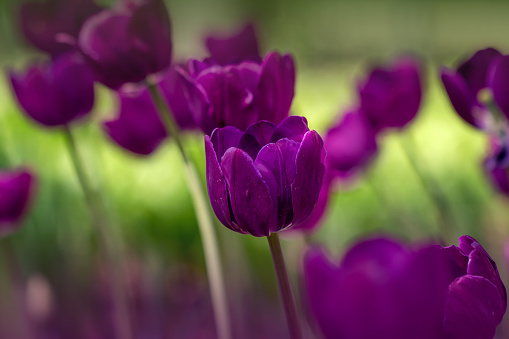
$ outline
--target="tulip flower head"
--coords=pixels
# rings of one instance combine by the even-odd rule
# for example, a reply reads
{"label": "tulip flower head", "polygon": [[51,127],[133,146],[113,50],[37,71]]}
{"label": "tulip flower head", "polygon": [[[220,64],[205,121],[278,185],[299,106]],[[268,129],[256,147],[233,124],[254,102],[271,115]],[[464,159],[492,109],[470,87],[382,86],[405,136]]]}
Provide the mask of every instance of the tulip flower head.
{"label": "tulip flower head", "polygon": [[253,124],[244,132],[230,126],[214,130],[210,137],[205,135],[206,164],[208,192],[214,212],[220,221],[231,230],[260,237],[299,225],[309,217],[317,203],[324,174],[325,153],[322,140],[316,131],[310,131],[307,126],[307,120],[302,117],[292,116],[285,119],[279,124],[263,121]]}
{"label": "tulip flower head", "polygon": [[388,68],[376,68],[372,70],[366,80],[359,84],[360,109],[367,118],[372,126],[377,132],[388,128],[394,128],[401,129],[411,122],[415,117],[419,109],[422,94],[421,77],[421,67],[417,61],[413,59],[408,58],[397,60],[395,64]]}
{"label": "tulip flower head", "polygon": [[280,55],[275,52],[270,52],[260,64],[252,61],[245,61],[234,65],[220,66],[211,59],[202,61],[190,60],[187,71],[181,68],[179,72],[185,85],[190,109],[194,116],[197,124],[205,134],[210,134],[216,128],[232,126],[244,131],[248,126],[259,121],[264,120],[279,124],[289,113],[294,94],[295,80],[295,71],[293,59],[290,55]]}
{"label": "tulip flower head", "polygon": [[[69,44],[72,40],[77,40],[81,28],[83,24],[87,19],[102,9],[91,0],[47,0],[42,2],[28,2],[22,5],[20,12],[20,18],[22,31],[26,38],[34,46],[43,51],[48,53],[54,57],[63,53],[68,52],[74,49],[73,43]],[[64,44],[62,40],[66,41]]]}
{"label": "tulip flower head", "polygon": [[491,339],[506,310],[506,293],[495,263],[476,240],[467,235],[459,238],[459,246],[440,247],[434,246],[410,247],[386,238],[378,238],[360,242],[348,251],[339,265],[331,262],[323,250],[316,248],[309,250],[305,257],[304,268],[308,301],[315,319],[326,338],[347,338],[351,339],[378,338],[396,339],[419,338],[425,339],[434,338]]}
{"label": "tulip flower head", "polygon": [[32,194],[35,178],[31,173],[25,170],[17,170],[13,171],[4,171],[0,172],[0,235],[4,235],[13,231],[19,221],[23,216],[28,206],[31,194]]}
{"label": "tulip flower head", "polygon": [[260,56],[258,42],[253,24],[248,24],[236,35],[224,38],[223,37],[211,36],[207,37],[206,41],[206,45],[212,59],[220,65],[222,66],[239,63],[243,61],[248,61],[261,62],[262,58]]}
{"label": "tulip flower head", "polygon": [[171,62],[172,48],[170,20],[163,0],[145,0],[141,4],[105,10],[87,20],[83,26],[79,36],[78,43],[79,47],[97,74],[98,81],[113,89],[117,89],[127,83],[137,83],[142,81],[149,75],[163,71],[168,68]]}
{"label": "tulip flower head", "polygon": [[56,57],[53,61],[39,64],[33,64],[25,73],[11,72],[10,77],[12,86],[20,105],[28,116],[40,124],[47,126],[60,126],[65,125],[88,114],[93,109],[94,99],[94,79],[91,71],[80,55],[74,52],[70,52]]}

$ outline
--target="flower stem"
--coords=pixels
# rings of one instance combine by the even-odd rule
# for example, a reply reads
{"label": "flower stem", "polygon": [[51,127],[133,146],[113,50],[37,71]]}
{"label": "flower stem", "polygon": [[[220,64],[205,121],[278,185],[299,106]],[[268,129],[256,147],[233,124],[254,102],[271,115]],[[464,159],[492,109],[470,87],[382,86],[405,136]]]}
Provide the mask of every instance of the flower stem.
{"label": "flower stem", "polygon": [[102,208],[99,202],[99,197],[93,189],[87,176],[81,159],[78,152],[74,136],[69,126],[64,126],[64,133],[73,165],[81,187],[83,191],[87,205],[92,217],[93,225],[98,236],[101,250],[103,250],[109,274],[109,279],[111,282],[110,289],[114,310],[114,322],[117,338],[122,339],[134,339],[130,325],[130,318],[126,288],[124,284],[125,272],[123,263],[117,239],[111,235],[105,224]]}
{"label": "flower stem", "polygon": [[279,238],[277,233],[272,233],[267,237],[273,261],[277,277],[280,292],[285,311],[286,317],[291,339],[301,339],[302,337],[301,330],[297,316],[297,314],[287,273],[281,248]]}
{"label": "flower stem", "polygon": [[418,178],[424,190],[435,207],[437,212],[438,220],[440,231],[446,243],[451,239],[451,233],[452,231],[450,226],[451,220],[450,209],[448,205],[446,196],[440,188],[437,182],[425,171],[419,165],[417,160],[414,156],[415,148],[411,135],[406,141],[399,139],[405,156],[412,169]]}
{"label": "flower stem", "polygon": [[167,104],[162,97],[156,85],[149,83],[148,87],[160,117],[169,133],[176,143],[184,162],[185,172],[188,185],[191,195],[200,232],[204,252],[210,291],[214,312],[216,325],[217,335],[219,339],[231,339],[231,326],[226,297],[226,292],[223,277],[218,244],[214,228],[213,220],[208,207],[208,200],[203,189],[197,172],[195,167],[186,154],[180,135],[178,126]]}

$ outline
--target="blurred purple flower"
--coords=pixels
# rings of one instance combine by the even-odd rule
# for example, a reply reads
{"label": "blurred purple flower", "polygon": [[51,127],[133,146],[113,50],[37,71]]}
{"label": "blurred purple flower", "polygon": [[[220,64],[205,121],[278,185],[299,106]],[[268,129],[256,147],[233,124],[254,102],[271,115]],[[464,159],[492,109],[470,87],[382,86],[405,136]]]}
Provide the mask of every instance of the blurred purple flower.
{"label": "blurred purple flower", "polygon": [[488,79],[488,84],[492,91],[494,101],[497,105],[501,112],[505,115],[506,119],[509,119],[509,56],[502,56],[494,59],[489,70]]}
{"label": "blurred purple flower", "polygon": [[168,68],[171,62],[172,51],[171,28],[168,13],[162,0],[146,0],[136,6],[131,5],[103,11],[87,20],[83,26],[78,39],[79,47],[95,70],[99,81],[113,89],[117,89],[126,83],[135,83],[143,81],[149,75],[160,72]]}
{"label": "blurred purple flower", "polygon": [[81,28],[84,22],[91,16],[99,12],[102,9],[94,3],[93,0],[48,0],[41,2],[29,2],[21,5],[20,16],[22,30],[27,40],[31,42],[37,48],[54,56],[73,50],[72,40],[77,40]]}
{"label": "blurred purple flower", "polygon": [[322,140],[316,131],[309,131],[306,119],[302,117],[290,116],[277,125],[266,121],[253,124],[244,132],[230,126],[214,130],[211,136],[205,136],[207,179],[208,192],[214,212],[218,218],[227,228],[240,233],[246,233],[256,236],[265,236],[298,225],[308,218],[316,206],[325,170],[324,163],[325,153]]}
{"label": "blurred purple flower", "polygon": [[328,132],[324,140],[325,148],[327,152],[327,164],[331,171],[342,176],[349,176],[367,165],[376,155],[378,150],[376,137],[376,133],[362,112],[356,111],[349,111],[342,116],[338,124],[332,127]]}
{"label": "blurred purple flower", "polygon": [[18,170],[10,171],[4,171],[0,172],[0,234],[3,235],[12,231],[16,225],[16,224],[23,216],[27,208],[35,183],[35,178],[29,171],[22,169]]}
{"label": "blurred purple flower", "polygon": [[487,174],[494,187],[501,193],[509,197],[509,178],[508,174],[509,162],[509,148],[508,141],[506,136],[496,136],[492,135],[489,139],[489,147],[490,149],[489,154],[484,161],[484,167]]}
{"label": "blurred purple flower", "polygon": [[[134,153],[143,155],[147,155],[153,152],[167,136],[167,132],[162,122],[152,99],[146,87],[142,87],[135,90],[123,89],[118,92],[120,103],[119,113],[117,119],[104,122],[104,127],[107,134],[117,143],[124,148]],[[161,78],[157,85],[170,107],[179,126],[182,130],[195,128],[194,121],[192,115],[189,111],[180,81],[182,78],[177,75],[173,67]]]}
{"label": "blurred purple flower", "polygon": [[243,61],[252,61],[260,63],[262,59],[259,52],[259,48],[255,30],[252,24],[248,24],[236,35],[228,37],[224,37],[210,36],[206,38],[206,45],[212,59],[220,65],[222,66],[239,63]]}
{"label": "blurred purple flower", "polygon": [[417,60],[407,58],[400,59],[392,66],[388,68],[377,68],[373,69],[366,80],[359,85],[360,109],[366,116],[375,130],[378,131],[388,128],[402,128],[414,119],[419,109],[422,94],[421,81],[421,68]]}
{"label": "blurred purple flower", "polygon": [[263,60],[261,64],[250,61],[244,61],[237,65],[219,66],[211,58],[203,61],[190,60],[187,73],[182,67],[178,72],[182,78],[182,83],[186,85],[185,89],[190,109],[193,113],[197,124],[206,134],[210,134],[214,129],[229,126],[233,126],[244,131],[248,126],[262,120],[270,121],[277,124],[288,116],[294,94],[295,80],[295,72],[293,59],[289,54],[281,56],[275,52],[270,52]]}
{"label": "blurred purple flower", "polygon": [[494,62],[500,58],[501,54],[496,50],[492,48],[488,48],[477,52],[470,58],[464,62],[455,71],[444,67],[441,71],[441,77],[445,88],[451,101],[452,105],[459,115],[468,123],[477,128],[483,129],[487,127],[487,120],[486,109],[483,103],[479,100],[478,96],[480,91],[489,86],[488,81],[490,70]]}
{"label": "blurred purple flower", "polygon": [[469,236],[461,236],[458,247],[452,246],[444,248],[437,246],[427,246],[415,248],[404,246],[395,241],[381,238],[360,242],[347,252],[340,265],[332,264],[322,250],[317,248],[311,249],[305,256],[304,264],[307,296],[312,313],[326,338],[338,338],[361,339],[367,338],[408,339],[450,338],[473,339],[491,339],[506,310],[506,294],[495,264],[479,243]]}
{"label": "blurred purple flower", "polygon": [[13,88],[19,102],[24,111],[33,119],[41,124],[48,126],[59,126],[64,125],[89,113],[93,107],[94,101],[94,81],[92,73],[79,54],[71,52],[57,57],[51,62],[32,65],[25,73],[10,72],[10,77]]}

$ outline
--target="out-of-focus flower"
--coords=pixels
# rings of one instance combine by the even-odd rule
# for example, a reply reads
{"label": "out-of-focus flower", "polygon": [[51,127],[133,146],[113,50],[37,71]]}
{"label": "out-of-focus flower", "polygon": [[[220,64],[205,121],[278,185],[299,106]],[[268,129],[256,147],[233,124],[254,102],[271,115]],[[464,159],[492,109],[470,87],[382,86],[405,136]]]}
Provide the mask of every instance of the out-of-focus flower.
{"label": "out-of-focus flower", "polygon": [[211,58],[201,62],[194,60],[189,61],[188,72],[181,68],[179,73],[183,79],[182,83],[187,83],[186,88],[189,105],[197,124],[206,134],[210,134],[214,129],[229,126],[233,126],[244,131],[248,126],[262,120],[278,123],[288,116],[294,94],[295,80],[295,72],[293,58],[289,55],[282,56],[275,52],[271,52],[259,63],[247,61],[235,65],[219,66]]}
{"label": "out-of-focus flower", "polygon": [[360,108],[366,116],[375,130],[378,131],[388,128],[403,128],[415,117],[419,109],[422,94],[421,81],[421,67],[416,60],[408,58],[403,58],[396,61],[394,65],[386,69],[378,68],[373,69],[366,80],[359,85]]}
{"label": "out-of-focus flower", "polygon": [[39,49],[53,56],[72,50],[74,48],[69,40],[77,40],[79,32],[84,22],[91,16],[99,12],[102,9],[94,3],[93,0],[47,0],[42,2],[29,2],[22,5],[20,12],[21,27],[26,39]]}
{"label": "out-of-focus flower", "polygon": [[252,24],[248,24],[237,34],[233,36],[227,37],[210,36],[206,38],[206,45],[212,59],[220,65],[224,66],[228,64],[235,64],[244,61],[248,61],[261,62],[261,57],[259,52],[259,48],[255,30]]}
{"label": "out-of-focus flower", "polygon": [[496,190],[509,197],[509,178],[508,174],[509,162],[509,153],[507,137],[505,136],[499,136],[491,135],[489,139],[489,153],[483,164],[486,172],[492,184]]}
{"label": "out-of-focus flower", "polygon": [[171,28],[168,13],[162,0],[145,0],[139,5],[105,10],[86,21],[79,35],[78,43],[79,47],[95,70],[99,81],[113,89],[117,89],[126,83],[134,83],[141,82],[149,75],[160,72],[168,68],[171,62],[172,51]]}
{"label": "out-of-focus flower", "polygon": [[220,221],[231,230],[256,236],[265,236],[298,225],[308,218],[316,206],[324,174],[325,153],[322,140],[316,131],[309,131],[306,118],[293,116],[287,118],[277,125],[266,121],[253,124],[244,133],[230,126],[214,130],[211,136],[205,136],[207,179],[208,192],[214,212]]}
{"label": "out-of-focus flower", "polygon": [[362,112],[351,111],[342,116],[340,122],[329,130],[324,140],[325,148],[327,152],[327,164],[331,171],[343,176],[350,175],[366,166],[374,157],[378,150],[375,131]]}
{"label": "out-of-focus flower", "polygon": [[46,126],[57,126],[64,125],[89,113],[93,107],[94,101],[94,81],[92,73],[79,54],[71,52],[57,57],[51,62],[33,65],[24,73],[11,72],[10,77],[14,91],[22,108],[32,119]]}
{"label": "out-of-focus flower", "polygon": [[0,171],[0,234],[3,235],[12,231],[25,212],[29,203],[30,197],[34,187],[35,178],[29,171],[23,169],[10,171]]}
{"label": "out-of-focus flower", "polygon": [[502,113],[505,115],[506,119],[509,119],[509,56],[502,56],[493,60],[492,64],[489,71],[488,78],[488,84],[490,87],[493,95],[493,99]]}
{"label": "out-of-focus flower", "polygon": [[[144,87],[133,90],[126,89],[118,91],[118,95],[120,102],[119,116],[115,119],[104,123],[104,127],[107,133],[114,141],[124,148],[134,153],[143,155],[147,155],[153,152],[167,136],[167,132],[160,118],[152,99],[147,88]],[[174,68],[171,68],[157,84],[169,106],[179,126],[182,130],[194,128],[194,122],[192,114],[189,111],[185,96],[182,90],[183,88],[179,82],[182,78],[176,75]]]}
{"label": "out-of-focus flower", "polygon": [[452,105],[462,119],[473,126],[477,128],[483,129],[487,127],[487,113],[485,105],[478,96],[481,91],[489,86],[488,80],[490,69],[495,61],[500,58],[501,54],[496,50],[492,48],[488,48],[477,52],[470,58],[464,62],[455,71],[444,67],[441,71],[441,77],[445,88],[451,101]]}
{"label": "out-of-focus flower", "polygon": [[351,339],[384,338],[390,339],[424,338],[492,339],[506,309],[506,293],[495,264],[479,243],[469,236],[461,236],[458,245],[442,248],[438,246],[412,247],[404,246],[395,241],[381,238],[360,242],[348,251],[339,266],[330,262],[322,250],[317,248],[312,249],[306,254],[304,263],[307,297],[313,314],[326,338],[347,338]]}

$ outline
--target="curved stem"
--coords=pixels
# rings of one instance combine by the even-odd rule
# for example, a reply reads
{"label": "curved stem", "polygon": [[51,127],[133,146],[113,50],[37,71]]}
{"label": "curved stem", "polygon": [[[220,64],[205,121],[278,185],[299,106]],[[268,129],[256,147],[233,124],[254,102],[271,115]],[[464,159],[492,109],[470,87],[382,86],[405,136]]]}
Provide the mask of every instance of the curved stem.
{"label": "curved stem", "polygon": [[122,260],[118,242],[115,237],[112,237],[106,226],[101,205],[99,201],[99,197],[93,189],[87,176],[81,159],[78,152],[74,136],[69,126],[64,126],[64,133],[73,165],[81,187],[83,191],[87,205],[92,217],[94,228],[99,238],[99,242],[104,253],[111,283],[110,290],[112,296],[114,308],[114,319],[116,334],[119,339],[132,339],[133,336],[130,325],[130,317],[126,289],[124,283],[125,272]]}
{"label": "curved stem", "polygon": [[159,115],[164,124],[166,129],[175,141],[184,162],[186,178],[191,195],[200,232],[204,252],[210,291],[212,300],[216,325],[217,335],[219,339],[231,339],[231,326],[226,297],[225,286],[222,273],[222,265],[220,259],[218,244],[213,223],[208,205],[208,200],[200,182],[198,174],[195,167],[187,156],[181,139],[178,126],[167,104],[162,97],[156,85],[149,83],[148,87],[153,100],[156,105]]}
{"label": "curved stem", "polygon": [[280,292],[285,312],[291,339],[301,339],[302,337],[301,330],[298,319],[295,305],[287,273],[281,248],[279,238],[277,233],[272,233],[267,237],[273,261],[277,277]]}

